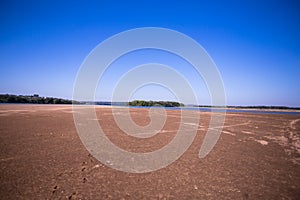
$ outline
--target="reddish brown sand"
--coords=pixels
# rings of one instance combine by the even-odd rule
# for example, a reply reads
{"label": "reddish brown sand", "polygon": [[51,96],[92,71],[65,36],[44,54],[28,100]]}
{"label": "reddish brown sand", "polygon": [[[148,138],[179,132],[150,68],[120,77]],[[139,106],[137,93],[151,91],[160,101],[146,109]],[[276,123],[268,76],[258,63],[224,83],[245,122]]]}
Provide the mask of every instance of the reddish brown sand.
{"label": "reddish brown sand", "polygon": [[[203,159],[198,159],[198,153],[209,123],[211,113],[200,113],[201,119],[196,138],[188,150],[174,163],[160,170],[148,173],[140,174],[127,173],[115,170],[104,165],[91,156],[81,142],[75,128],[72,113],[72,107],[68,106],[36,105],[0,105],[0,199],[7,199],[300,199],[300,116],[233,113],[227,114],[225,126],[218,142],[210,154]],[[164,131],[148,139],[140,139],[124,134],[115,124],[109,107],[98,107],[97,112],[99,121],[105,132],[112,142],[124,149],[135,152],[146,152],[159,149],[171,141],[178,127],[180,120],[180,111],[167,111],[168,115]],[[147,125],[150,120],[147,109],[131,109],[131,115],[138,125]]]}

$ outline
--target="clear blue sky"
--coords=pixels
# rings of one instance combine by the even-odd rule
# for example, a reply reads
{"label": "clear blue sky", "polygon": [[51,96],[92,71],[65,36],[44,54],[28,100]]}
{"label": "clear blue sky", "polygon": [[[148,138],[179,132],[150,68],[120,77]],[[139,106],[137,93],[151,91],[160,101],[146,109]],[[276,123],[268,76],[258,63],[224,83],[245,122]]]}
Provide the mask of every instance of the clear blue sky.
{"label": "clear blue sky", "polygon": [[[206,49],[218,67],[223,79],[229,105],[279,105],[300,107],[300,1],[148,1],[96,1],[92,2],[82,1],[12,1],[7,0],[0,3],[0,21],[1,25],[0,40],[0,93],[23,94],[30,94],[37,93],[43,96],[52,96],[72,99],[73,84],[78,70],[84,59],[93,48],[102,41],[115,34],[132,28],[153,26],[169,28],[179,31],[193,38]],[[156,50],[142,53],[137,52],[129,56],[123,61],[133,68],[133,64],[141,64],[146,61],[164,62],[173,66],[188,77],[198,92],[200,104],[208,104],[208,99],[204,96],[207,92],[199,80],[195,80],[193,72],[183,67],[184,63],[179,66],[175,58],[165,53],[160,54]],[[164,101],[171,97],[160,89],[153,86],[147,86],[135,98],[158,99],[160,94]],[[98,90],[96,95],[99,100],[109,100],[109,87],[104,91]],[[106,77],[107,83],[123,71],[112,68],[111,75]]]}

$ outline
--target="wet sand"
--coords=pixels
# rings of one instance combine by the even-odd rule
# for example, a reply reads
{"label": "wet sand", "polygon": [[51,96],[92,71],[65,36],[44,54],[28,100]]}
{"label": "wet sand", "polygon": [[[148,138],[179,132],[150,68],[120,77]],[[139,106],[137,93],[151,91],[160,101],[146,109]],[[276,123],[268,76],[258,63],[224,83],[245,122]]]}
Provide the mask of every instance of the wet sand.
{"label": "wet sand", "polygon": [[[0,105],[0,197],[4,199],[300,199],[300,116],[292,115],[276,115],[241,113],[227,113],[226,120],[221,136],[216,145],[209,155],[202,159],[198,159],[198,153],[207,130],[211,114],[207,112],[200,112],[200,121],[196,137],[189,149],[174,163],[158,171],[140,174],[127,173],[115,170],[104,165],[89,154],[79,138],[74,124],[71,106],[43,105]],[[180,110],[167,110],[168,115],[164,131],[148,139],[135,138],[123,133],[114,122],[110,107],[96,107],[98,120],[105,133],[113,143],[126,150],[134,152],[147,152],[157,150],[170,142],[176,133],[180,122]],[[138,125],[145,126],[150,122],[147,109],[131,109],[131,116]]]}

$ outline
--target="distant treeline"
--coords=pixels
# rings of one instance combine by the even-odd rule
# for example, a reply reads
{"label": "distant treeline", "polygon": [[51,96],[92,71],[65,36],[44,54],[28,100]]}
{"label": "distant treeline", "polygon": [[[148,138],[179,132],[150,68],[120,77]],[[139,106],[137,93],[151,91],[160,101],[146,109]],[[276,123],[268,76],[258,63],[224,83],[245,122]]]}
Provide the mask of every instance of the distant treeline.
{"label": "distant treeline", "polygon": [[297,110],[295,109],[300,109],[300,108],[295,107],[279,106],[227,106],[227,108],[242,108],[257,109],[293,109]]}
{"label": "distant treeline", "polygon": [[[151,106],[174,107],[181,107],[186,106],[183,104],[178,102],[168,101],[154,101],[136,100],[129,102],[118,102],[84,101],[79,101],[81,102],[76,101],[59,98],[49,97],[41,97],[37,94],[31,95],[20,95],[4,94],[0,94],[0,103],[19,103],[42,104],[83,104],[100,105],[123,106]],[[200,105],[186,105],[189,106],[195,107],[212,108],[219,108],[224,109],[228,108],[245,109],[280,109],[284,110],[289,109],[296,110],[300,110],[300,107],[275,106],[222,106]]]}
{"label": "distant treeline", "polygon": [[[230,108],[245,109],[280,109],[284,110],[285,109],[300,110],[300,108],[299,107],[295,107],[279,106],[226,106],[226,108]],[[221,106],[214,106],[204,105],[200,105],[195,107],[199,107],[216,108],[225,108]]]}
{"label": "distant treeline", "polygon": [[178,102],[166,101],[149,101],[139,100],[135,100],[127,103],[129,104],[127,105],[132,106],[155,106],[172,107],[180,107],[185,105],[183,104]]}
{"label": "distant treeline", "polygon": [[18,95],[4,94],[0,94],[0,103],[22,103],[41,104],[67,104],[78,103],[71,100],[61,99],[62,98],[46,97],[41,97],[37,94],[31,95]]}

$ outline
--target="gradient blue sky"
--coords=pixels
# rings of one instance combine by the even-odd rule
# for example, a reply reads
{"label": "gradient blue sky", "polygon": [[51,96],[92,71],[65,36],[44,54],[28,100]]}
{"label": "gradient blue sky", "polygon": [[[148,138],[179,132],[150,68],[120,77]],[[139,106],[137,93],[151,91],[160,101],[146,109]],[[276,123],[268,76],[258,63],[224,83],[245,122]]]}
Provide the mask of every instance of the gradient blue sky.
{"label": "gradient blue sky", "polygon": [[[21,94],[30,94],[37,93],[43,96],[52,96],[72,99],[73,84],[80,65],[91,50],[102,41],[113,35],[126,30],[139,27],[164,27],[179,31],[191,37],[201,44],[210,55],[218,67],[223,79],[229,105],[269,105],[300,106],[300,3],[295,1],[151,1],[12,1],[6,1],[0,2],[0,21],[1,25],[0,40],[0,93]],[[132,63],[141,64],[146,61],[172,63],[174,68],[193,80],[193,72],[174,61],[178,59],[160,52],[150,51],[127,56],[124,63],[133,68]],[[158,94],[162,94],[162,100],[167,100],[169,96],[161,89],[150,86],[143,89],[134,97],[149,99],[160,99]],[[209,104],[205,89],[196,79],[193,83],[197,91],[200,99],[199,104]],[[116,67],[111,69],[111,76],[107,76],[103,84],[111,85],[112,78],[123,71]],[[100,100],[108,100],[110,91],[98,90],[96,97]]]}

